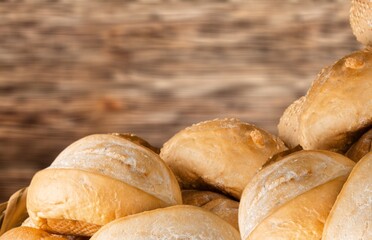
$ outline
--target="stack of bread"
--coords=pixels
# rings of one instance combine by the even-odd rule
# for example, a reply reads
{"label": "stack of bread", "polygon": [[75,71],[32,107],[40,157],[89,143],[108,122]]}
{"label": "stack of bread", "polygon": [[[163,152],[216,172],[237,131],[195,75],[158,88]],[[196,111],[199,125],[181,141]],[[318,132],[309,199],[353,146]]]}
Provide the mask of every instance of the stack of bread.
{"label": "stack of bread", "polygon": [[90,135],[75,142],[62,151],[49,167],[35,174],[29,187],[14,194],[7,204],[0,204],[0,240],[61,239],[79,240],[160,239],[230,240],[277,239],[372,239],[372,154],[371,150],[372,134],[372,26],[372,1],[354,0],[351,12],[351,25],[358,40],[365,44],[366,48],[345,57],[321,71],[306,94],[287,108],[280,120],[278,127],[279,136],[275,136],[251,124],[235,119],[216,119],[195,124],[177,133],[163,145],[160,151],[142,139],[132,134],[102,134]]}

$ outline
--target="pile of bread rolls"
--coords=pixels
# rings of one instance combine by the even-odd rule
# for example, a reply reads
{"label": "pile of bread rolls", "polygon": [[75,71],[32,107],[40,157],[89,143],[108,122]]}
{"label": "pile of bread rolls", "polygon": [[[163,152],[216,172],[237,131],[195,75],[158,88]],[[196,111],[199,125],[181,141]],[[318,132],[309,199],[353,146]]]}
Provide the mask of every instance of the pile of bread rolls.
{"label": "pile of bread rolls", "polygon": [[[364,49],[347,56],[321,71],[305,96],[301,97],[286,109],[278,124],[279,136],[275,136],[251,124],[235,119],[216,119],[195,124],[177,133],[163,145],[160,151],[142,139],[132,134],[96,134],[80,139],[63,150],[49,167],[35,174],[27,191],[21,191],[19,198],[11,199],[4,213],[8,223],[15,223],[0,238],[1,240],[78,239],[106,240],[135,239],[201,239],[207,240],[318,239],[372,239],[372,48],[372,5],[371,1],[355,1],[351,13],[351,23],[358,40],[367,45]],[[10,210],[9,205],[17,204],[23,223],[11,220],[15,213]],[[18,204],[24,199],[28,204]]]}

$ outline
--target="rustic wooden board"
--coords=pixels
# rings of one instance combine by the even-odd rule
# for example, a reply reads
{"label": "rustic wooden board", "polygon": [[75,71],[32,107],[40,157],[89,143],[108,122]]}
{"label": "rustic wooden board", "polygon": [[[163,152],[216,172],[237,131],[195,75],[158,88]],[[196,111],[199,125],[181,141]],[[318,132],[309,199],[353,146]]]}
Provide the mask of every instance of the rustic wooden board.
{"label": "rustic wooden board", "polygon": [[321,68],[360,47],[353,37],[348,22],[349,1],[311,0],[293,1],[260,0],[236,1],[116,1],[62,0],[58,1],[22,0],[0,2],[0,201],[4,201],[11,193],[28,184],[34,172],[47,166],[63,148],[73,141],[88,134],[103,132],[133,132],[143,137],[158,147],[180,129],[199,121],[221,117],[237,117],[275,133],[279,117],[287,105],[304,93]]}

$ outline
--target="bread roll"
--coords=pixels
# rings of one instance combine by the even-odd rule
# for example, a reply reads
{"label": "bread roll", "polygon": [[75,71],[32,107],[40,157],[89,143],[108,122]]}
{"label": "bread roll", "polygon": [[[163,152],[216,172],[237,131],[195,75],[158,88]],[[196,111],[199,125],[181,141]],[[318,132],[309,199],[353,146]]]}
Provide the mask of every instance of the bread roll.
{"label": "bread roll", "polygon": [[210,211],[220,217],[227,222],[231,224],[234,228],[239,229],[238,224],[238,214],[239,202],[232,200],[221,194],[216,193],[208,191],[186,190],[182,191],[183,202],[184,204],[196,206],[201,207]]}
{"label": "bread roll", "polygon": [[86,137],[74,143],[65,149],[55,160],[50,167],[39,172],[34,176],[30,185],[27,200],[27,208],[31,219],[37,227],[47,231],[70,235],[90,236],[102,226],[118,218],[148,210],[182,203],[182,199],[180,189],[176,179],[173,174],[156,153],[119,135],[98,134]]}
{"label": "bread roll", "polygon": [[332,206],[342,186],[353,166],[354,162],[339,154],[327,151],[309,151],[303,150],[289,155],[280,160],[269,165],[259,172],[246,187],[242,196],[239,209],[239,227],[241,236],[243,240],[266,239],[320,239],[322,234],[323,225]]}
{"label": "bread roll", "polygon": [[0,240],[70,240],[66,237],[52,235],[42,230],[28,227],[18,227],[10,230],[0,237]]}
{"label": "bread roll", "polygon": [[196,240],[239,240],[239,234],[237,230],[220,218],[206,210],[198,207],[185,205],[180,205],[137,214],[120,219],[108,224],[98,231],[90,240],[123,240],[121,239],[132,240],[164,239],[177,239],[181,240],[185,239]]}
{"label": "bread roll", "polygon": [[325,225],[322,240],[332,240],[336,239],[339,240],[362,239],[372,239],[372,158],[372,152],[370,152],[358,162],[350,174],[350,175],[343,187],[330,213]]}
{"label": "bread roll", "polygon": [[279,135],[289,147],[294,147],[300,145],[307,150],[317,149],[330,150],[338,152],[345,152],[356,139],[372,125],[372,52],[365,50],[353,53],[341,59],[332,66],[324,69],[318,76],[305,96],[296,101],[286,109],[278,124]]}
{"label": "bread roll", "polygon": [[370,0],[352,0],[352,6],[350,12],[350,22],[353,32],[356,37],[358,41],[367,46],[367,45],[372,46],[372,1]]}
{"label": "bread roll", "polygon": [[239,199],[245,186],[269,157],[278,152],[285,150],[286,148],[282,141],[278,138],[252,125],[240,121],[236,119],[215,119],[217,120],[208,121],[193,125],[179,132],[163,145],[160,155],[173,171],[183,188],[188,189],[204,189],[217,190]]}
{"label": "bread roll", "polygon": [[372,151],[372,129],[369,130],[369,131],[364,134],[363,135],[358,141],[354,143],[348,151],[347,150],[346,156],[352,160],[356,162],[357,162],[368,153]]}

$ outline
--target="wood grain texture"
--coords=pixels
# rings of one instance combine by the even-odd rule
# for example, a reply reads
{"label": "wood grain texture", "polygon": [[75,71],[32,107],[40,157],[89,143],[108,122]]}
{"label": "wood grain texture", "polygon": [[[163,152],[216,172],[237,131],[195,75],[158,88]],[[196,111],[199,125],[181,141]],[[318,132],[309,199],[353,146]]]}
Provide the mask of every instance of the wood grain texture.
{"label": "wood grain texture", "polygon": [[4,1],[0,1],[0,201],[3,201],[19,188],[27,185],[34,172],[49,165],[59,152],[73,141],[91,133],[118,132],[133,132],[158,147],[180,129],[199,121],[221,117],[237,117],[275,133],[278,120],[285,108],[295,99],[304,94],[311,82],[322,68],[360,47],[353,36],[348,21],[349,1],[311,0],[287,0],[283,1],[269,0],[225,1],[210,0],[200,1],[154,1],[136,0],[132,1],[46,0]]}

